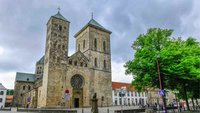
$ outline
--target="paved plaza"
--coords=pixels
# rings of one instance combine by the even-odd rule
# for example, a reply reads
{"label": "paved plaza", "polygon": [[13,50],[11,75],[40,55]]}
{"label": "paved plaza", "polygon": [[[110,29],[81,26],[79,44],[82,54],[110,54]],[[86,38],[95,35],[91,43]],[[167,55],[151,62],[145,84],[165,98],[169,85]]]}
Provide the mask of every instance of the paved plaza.
{"label": "paved plaza", "polygon": [[[114,106],[110,107],[99,107],[98,110],[99,108],[99,113],[108,113],[108,111],[109,109],[109,113],[114,113],[114,111],[124,109],[122,110],[126,109],[124,110],[133,109],[137,109],[140,107],[136,106],[122,106],[124,107],[120,106]],[[91,108],[77,108],[75,109],[67,109],[70,110],[77,110],[77,113],[91,113]],[[12,108],[11,111],[0,111],[0,113],[29,113],[27,112],[17,112],[17,108]],[[192,112],[186,111],[181,112],[184,113],[200,113],[200,111],[190,111]],[[168,113],[179,113],[176,111],[174,112],[170,110],[168,110]],[[165,112],[159,111],[156,112],[159,113],[163,113]],[[33,111],[32,113],[34,113]]]}

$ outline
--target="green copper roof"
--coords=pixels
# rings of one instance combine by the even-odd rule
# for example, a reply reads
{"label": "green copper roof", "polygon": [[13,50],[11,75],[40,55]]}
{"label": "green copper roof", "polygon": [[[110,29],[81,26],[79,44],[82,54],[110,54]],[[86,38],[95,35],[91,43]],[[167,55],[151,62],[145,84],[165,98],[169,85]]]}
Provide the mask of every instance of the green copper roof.
{"label": "green copper roof", "polygon": [[16,75],[16,81],[30,82],[34,82],[35,80],[35,74],[25,73],[17,72]]}
{"label": "green copper roof", "polygon": [[68,21],[66,18],[61,15],[59,11],[58,12],[56,15],[52,16],[53,17],[66,21]]}
{"label": "green copper roof", "polygon": [[89,26],[91,26],[104,31],[109,33],[113,33],[105,28],[92,18],[80,31],[75,34],[75,37],[80,34],[83,30]]}
{"label": "green copper roof", "polygon": [[44,64],[44,55],[38,62],[37,60],[37,64]]}
{"label": "green copper roof", "polygon": [[106,29],[102,26],[92,18],[88,23],[88,24],[93,25],[100,28],[104,29]]}

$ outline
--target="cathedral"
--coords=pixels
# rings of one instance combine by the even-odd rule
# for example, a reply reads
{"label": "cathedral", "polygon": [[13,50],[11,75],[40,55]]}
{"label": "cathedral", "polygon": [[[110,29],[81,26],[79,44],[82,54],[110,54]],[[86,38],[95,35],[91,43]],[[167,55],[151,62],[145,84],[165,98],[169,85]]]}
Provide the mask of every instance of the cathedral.
{"label": "cathedral", "polygon": [[91,107],[91,99],[96,92],[98,101],[98,105],[106,106],[112,104],[112,93],[111,70],[111,59],[110,40],[110,36],[111,32],[105,28],[92,18],[89,22],[78,31],[74,36],[76,40],[76,52],[70,56],[68,55],[69,33],[70,22],[58,11],[58,13],[50,17],[47,23],[46,38],[45,51],[44,55],[40,60],[36,62],[35,71],[33,74],[20,72],[16,72],[15,84],[14,105],[20,107],[43,108],[71,107],[73,108],[86,107]]}

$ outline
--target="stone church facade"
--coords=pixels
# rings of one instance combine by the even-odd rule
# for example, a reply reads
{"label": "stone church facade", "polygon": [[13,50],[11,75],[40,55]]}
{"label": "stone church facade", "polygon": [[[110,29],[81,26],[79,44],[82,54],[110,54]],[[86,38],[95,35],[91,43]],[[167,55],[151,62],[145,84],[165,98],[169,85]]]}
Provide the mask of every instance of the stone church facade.
{"label": "stone church facade", "polygon": [[[50,17],[47,24],[45,54],[36,64],[36,69],[35,74],[21,73],[17,72],[16,77],[15,84],[14,105],[18,106],[31,107],[36,107],[40,108],[44,107],[49,108],[59,107],[63,106],[68,107],[86,107],[91,106],[91,99],[96,92],[98,100],[98,104],[104,106],[112,104],[112,93],[111,70],[111,63],[110,40],[110,36],[111,32],[102,26],[92,18],[82,29],[75,34],[76,42],[76,51],[73,55],[69,56],[68,54],[69,30],[70,22],[58,12],[56,15]],[[69,92],[69,98],[65,99],[66,91],[67,89]]]}

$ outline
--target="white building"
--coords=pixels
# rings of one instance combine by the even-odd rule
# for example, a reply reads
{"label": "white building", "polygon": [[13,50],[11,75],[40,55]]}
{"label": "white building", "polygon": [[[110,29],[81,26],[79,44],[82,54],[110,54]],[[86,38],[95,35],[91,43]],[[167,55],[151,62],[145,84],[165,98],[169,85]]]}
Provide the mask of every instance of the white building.
{"label": "white building", "polygon": [[0,109],[4,107],[5,107],[6,96],[6,92],[7,90],[0,82]]}
{"label": "white building", "polygon": [[[146,105],[147,97],[146,93],[144,92],[138,92],[136,91],[134,86],[131,86],[131,85],[127,83],[113,82],[112,83],[112,89],[113,105],[117,106],[115,105]],[[119,96],[123,93],[124,93],[124,96],[122,97]]]}

